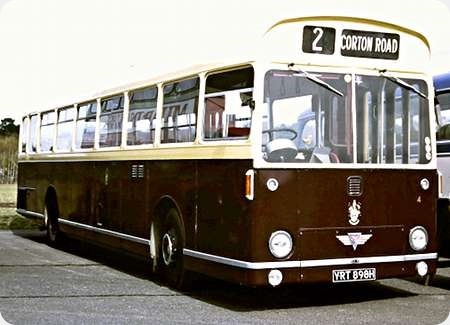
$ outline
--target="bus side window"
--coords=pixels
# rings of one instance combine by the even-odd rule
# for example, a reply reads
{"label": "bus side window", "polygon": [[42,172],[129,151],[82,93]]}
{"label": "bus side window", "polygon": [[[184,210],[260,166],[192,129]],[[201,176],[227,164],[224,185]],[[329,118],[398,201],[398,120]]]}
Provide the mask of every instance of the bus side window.
{"label": "bus side window", "polygon": [[75,116],[75,111],[74,107],[70,107],[59,110],[58,115],[57,133],[56,146],[57,150],[70,151],[72,142],[73,123]]}
{"label": "bus side window", "polygon": [[106,99],[101,101],[100,128],[100,147],[111,147],[120,146],[121,142],[122,126],[123,113],[124,101],[123,95],[119,95],[114,97]]}
{"label": "bus side window", "polygon": [[29,119],[28,117],[24,117],[22,121],[21,130],[20,128],[21,136],[21,153],[26,153],[27,145],[28,141],[29,123]]}
{"label": "bus side window", "polygon": [[30,119],[29,139],[28,143],[28,147],[27,151],[30,153],[36,153],[37,151],[37,143],[38,119],[38,115],[32,115]]}
{"label": "bus side window", "polygon": [[207,77],[206,83],[205,106],[203,138],[208,139],[237,139],[248,138],[250,131],[252,110],[253,108],[253,83],[254,73],[252,67],[247,67],[243,69],[214,74]]}
{"label": "bus side window", "polygon": [[450,92],[444,93],[436,95],[437,104],[437,108],[436,110],[438,114],[439,127],[437,131],[437,140],[450,140]]}
{"label": "bus side window", "polygon": [[50,111],[42,114],[41,118],[40,141],[40,152],[49,152],[53,151],[54,131],[55,129],[56,115],[55,111]]}
{"label": "bus side window", "polygon": [[169,143],[192,142],[195,140],[196,132],[196,121],[199,91],[199,78],[198,77],[164,85],[163,109],[162,113],[161,130],[161,143]]}
{"label": "bus side window", "polygon": [[78,107],[76,126],[75,148],[80,149],[93,148],[94,146],[96,120],[97,102],[93,101],[88,103],[82,104]]}
{"label": "bus side window", "polygon": [[137,145],[153,143],[155,130],[157,99],[157,87],[149,87],[141,90],[137,90],[131,93],[127,127],[127,145]]}

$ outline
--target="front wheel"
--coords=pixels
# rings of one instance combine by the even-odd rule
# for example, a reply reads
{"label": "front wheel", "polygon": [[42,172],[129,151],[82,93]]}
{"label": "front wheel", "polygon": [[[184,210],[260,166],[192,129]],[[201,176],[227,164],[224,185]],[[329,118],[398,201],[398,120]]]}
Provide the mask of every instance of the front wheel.
{"label": "front wheel", "polygon": [[430,286],[433,281],[434,281],[435,275],[436,274],[428,274],[421,278],[420,277],[418,282],[423,285],[426,286]]}
{"label": "front wheel", "polygon": [[177,210],[172,208],[166,214],[159,223],[157,233],[158,231],[158,253],[157,272],[163,281],[168,285],[175,288],[181,288],[183,284],[184,278],[183,250],[184,246],[184,233],[179,214],[178,214]]}

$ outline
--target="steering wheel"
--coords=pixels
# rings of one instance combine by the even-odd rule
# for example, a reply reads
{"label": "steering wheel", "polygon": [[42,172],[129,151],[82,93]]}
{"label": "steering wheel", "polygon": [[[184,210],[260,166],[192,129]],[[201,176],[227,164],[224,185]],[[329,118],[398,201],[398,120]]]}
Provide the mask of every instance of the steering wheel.
{"label": "steering wheel", "polygon": [[288,140],[294,140],[298,135],[298,134],[294,129],[286,128],[271,128],[273,129],[268,129],[263,131],[262,133],[269,133],[271,138],[273,137],[272,134],[278,132],[288,132],[293,134],[293,136]]}

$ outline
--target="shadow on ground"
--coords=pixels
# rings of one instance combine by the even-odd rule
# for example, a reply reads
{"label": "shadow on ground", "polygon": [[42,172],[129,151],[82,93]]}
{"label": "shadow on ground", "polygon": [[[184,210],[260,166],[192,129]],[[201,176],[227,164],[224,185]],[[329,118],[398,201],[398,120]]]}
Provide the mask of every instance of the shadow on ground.
{"label": "shadow on ground", "polygon": [[[180,292],[182,294],[204,302],[232,310],[245,312],[259,310],[282,309],[357,303],[385,299],[414,296],[412,293],[384,285],[378,282],[344,284],[334,285],[300,285],[272,288],[251,288],[237,285],[196,274],[190,276],[191,281],[187,289]],[[110,267],[133,276],[146,279],[160,285],[158,278],[150,272],[151,268],[148,263],[123,254],[74,240],[65,238],[63,242],[57,249]],[[15,235],[40,243],[46,243],[45,233],[37,231],[14,231]]]}

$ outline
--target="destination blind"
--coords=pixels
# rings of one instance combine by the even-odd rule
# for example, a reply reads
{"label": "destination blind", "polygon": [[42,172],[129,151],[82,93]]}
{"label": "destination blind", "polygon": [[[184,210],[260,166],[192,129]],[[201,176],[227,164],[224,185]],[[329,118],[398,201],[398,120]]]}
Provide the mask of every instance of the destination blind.
{"label": "destination blind", "polygon": [[[400,42],[400,35],[393,33],[385,33],[379,32],[344,29],[340,37],[338,36],[337,48],[339,48],[342,56],[380,59],[397,60],[399,56]],[[336,30],[332,28],[320,26],[305,26],[303,32],[302,51],[308,53],[333,55],[335,51],[336,35]]]}
{"label": "destination blind", "polygon": [[399,55],[400,37],[398,34],[351,30],[346,29],[342,31],[341,40],[341,55],[345,56],[373,58],[397,60]]}

